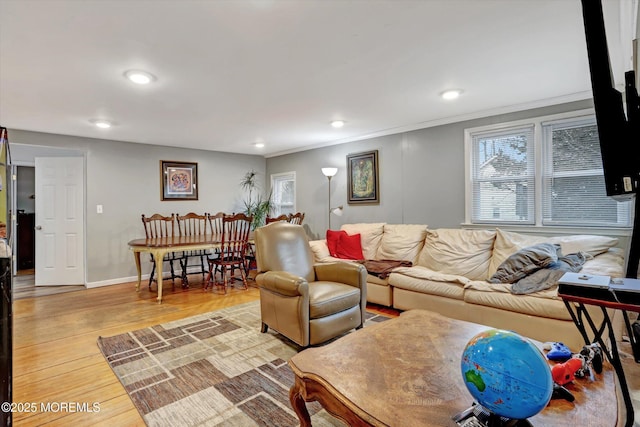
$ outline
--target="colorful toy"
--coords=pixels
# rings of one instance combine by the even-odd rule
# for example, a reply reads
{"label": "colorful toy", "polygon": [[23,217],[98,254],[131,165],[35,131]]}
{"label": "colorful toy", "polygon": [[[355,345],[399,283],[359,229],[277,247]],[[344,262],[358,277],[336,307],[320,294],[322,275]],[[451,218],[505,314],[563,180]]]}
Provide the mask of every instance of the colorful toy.
{"label": "colorful toy", "polygon": [[551,342],[551,348],[547,354],[547,359],[554,361],[566,361],[572,357],[572,353],[570,349],[566,345],[561,342]]}
{"label": "colorful toy", "polygon": [[578,358],[572,358],[563,363],[559,363],[553,366],[551,370],[553,380],[557,385],[563,386],[571,382],[575,379],[575,373],[583,367],[583,360]]}
{"label": "colorful toy", "polygon": [[587,365],[591,365],[594,371],[598,374],[602,373],[603,367],[603,361],[602,350],[597,343],[594,343],[589,345],[585,345],[582,349],[579,354],[585,359]]}
{"label": "colorful toy", "polygon": [[576,399],[571,392],[563,386],[579,378],[590,376],[594,381],[593,371],[601,374],[603,366],[602,351],[597,343],[585,345],[579,353],[571,354],[567,361],[566,354],[566,350],[568,350],[564,344],[552,342],[553,343],[545,343],[546,349],[550,350],[546,357],[551,360],[562,358],[565,362],[556,364],[551,368],[552,378],[554,382],[552,399],[562,398],[572,402]]}

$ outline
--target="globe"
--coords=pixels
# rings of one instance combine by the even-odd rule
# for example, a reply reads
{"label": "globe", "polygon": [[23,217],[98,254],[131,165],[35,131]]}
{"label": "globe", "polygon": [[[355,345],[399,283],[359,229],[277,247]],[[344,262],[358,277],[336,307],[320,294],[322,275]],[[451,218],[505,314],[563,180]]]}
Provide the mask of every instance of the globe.
{"label": "globe", "polygon": [[525,419],[534,415],[544,409],[550,400],[553,390],[553,384],[550,367],[541,351],[527,339],[514,332],[497,329],[490,329],[475,335],[466,345],[461,358],[461,369],[466,387],[478,403],[491,412],[500,416],[515,419]]}

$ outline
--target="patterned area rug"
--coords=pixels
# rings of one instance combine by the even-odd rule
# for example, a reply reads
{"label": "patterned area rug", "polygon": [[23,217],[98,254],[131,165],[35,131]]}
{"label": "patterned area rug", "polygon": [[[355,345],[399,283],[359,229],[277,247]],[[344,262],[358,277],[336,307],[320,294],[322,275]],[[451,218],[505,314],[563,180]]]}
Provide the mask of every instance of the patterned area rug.
{"label": "patterned area rug", "polygon": [[[289,402],[288,392],[295,379],[286,361],[301,348],[275,332],[260,333],[259,301],[256,301],[111,337],[99,337],[98,345],[104,356],[123,385],[148,426],[298,426],[299,422]],[[307,404],[314,426],[342,426],[343,424],[326,413],[318,403]],[[384,316],[368,313],[367,323],[388,320]]]}

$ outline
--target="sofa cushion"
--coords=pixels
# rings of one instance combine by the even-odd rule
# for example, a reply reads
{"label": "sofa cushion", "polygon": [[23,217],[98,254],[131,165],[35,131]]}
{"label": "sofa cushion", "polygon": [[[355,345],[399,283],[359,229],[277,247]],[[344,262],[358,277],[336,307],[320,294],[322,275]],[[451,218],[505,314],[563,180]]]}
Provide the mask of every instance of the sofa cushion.
{"label": "sofa cushion", "polygon": [[343,231],[327,230],[326,233],[326,238],[327,246],[329,253],[332,257],[337,257],[337,251],[341,236],[347,233]]}
{"label": "sofa cushion", "polygon": [[591,235],[569,235],[567,236],[556,236],[549,238],[549,242],[560,244],[562,249],[563,254],[571,254],[580,252],[584,252],[594,256],[601,254],[614,247],[619,243],[619,239],[605,236]]}
{"label": "sofa cushion", "polygon": [[364,259],[361,243],[361,235],[359,234],[350,235],[345,232],[340,235],[336,251],[336,256],[341,259],[358,260]]}
{"label": "sofa cushion", "polygon": [[359,234],[361,235],[361,245],[365,259],[375,259],[382,237],[385,223],[357,223],[355,224],[345,224],[341,226],[341,230],[343,230],[350,235]]}
{"label": "sofa cushion", "polygon": [[468,278],[434,271],[422,266],[414,266],[412,267],[398,267],[389,275],[389,284],[393,288],[433,295],[460,300],[463,299],[465,285],[470,282]]}
{"label": "sofa cushion", "polygon": [[417,264],[436,271],[465,277],[472,280],[485,280],[489,277],[488,272],[495,236],[495,232],[491,230],[478,230],[448,229],[427,230],[425,243],[418,259]]}
{"label": "sofa cushion", "polygon": [[503,261],[488,281],[492,283],[513,283],[540,269],[548,267],[558,261],[558,253],[560,249],[560,245],[556,245],[549,243],[542,243],[535,245],[526,247],[519,250]]}
{"label": "sofa cushion", "polygon": [[624,250],[621,248],[612,248],[604,253],[589,259],[588,258],[581,271],[582,273],[589,274],[609,276],[614,278],[625,277],[625,261]]}
{"label": "sofa cushion", "polygon": [[308,242],[313,252],[314,256],[314,262],[329,262],[335,260],[331,256],[328,248],[327,241],[323,239],[324,240],[312,240]]}
{"label": "sofa cushion", "polygon": [[529,235],[502,230],[498,228],[496,231],[496,237],[489,268],[490,275],[494,274],[501,263],[512,254],[525,247],[547,242],[560,244],[562,251],[564,255],[580,252],[584,252],[594,256],[598,255],[614,247],[618,244],[618,239],[604,236],[588,235],[580,235],[558,236],[550,237]]}
{"label": "sofa cushion", "polygon": [[[556,289],[543,291],[527,295],[513,295],[510,291],[510,284],[498,284],[492,286],[501,286],[505,288],[504,292],[474,290],[475,286],[466,286],[464,294],[464,301],[468,303],[482,305],[524,314],[537,317],[543,317],[564,320],[572,320],[569,313],[561,299],[553,294],[557,294]],[[472,282],[473,285],[478,285],[483,282]]]}
{"label": "sofa cushion", "polygon": [[408,261],[415,264],[419,254],[423,247],[426,235],[427,225],[397,224],[385,224],[382,239],[376,257],[379,260],[389,260]]}

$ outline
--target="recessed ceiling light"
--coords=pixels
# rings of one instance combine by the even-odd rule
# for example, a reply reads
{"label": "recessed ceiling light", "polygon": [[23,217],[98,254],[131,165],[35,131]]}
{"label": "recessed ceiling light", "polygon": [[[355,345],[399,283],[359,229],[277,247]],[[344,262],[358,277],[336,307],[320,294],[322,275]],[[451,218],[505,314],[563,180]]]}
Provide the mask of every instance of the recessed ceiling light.
{"label": "recessed ceiling light", "polygon": [[452,100],[457,98],[461,95],[463,91],[459,89],[451,89],[453,90],[448,90],[441,93],[441,97],[446,100]]}
{"label": "recessed ceiling light", "polygon": [[155,76],[147,72],[139,70],[129,70],[124,73],[125,77],[134,83],[141,85],[145,85],[150,83],[156,80]]}
{"label": "recessed ceiling light", "polygon": [[341,120],[335,120],[331,122],[331,126],[335,128],[340,128],[344,126],[345,125],[345,121]]}
{"label": "recessed ceiling light", "polygon": [[258,142],[254,143],[254,145],[256,148],[262,148],[266,145],[262,142]]}
{"label": "recessed ceiling light", "polygon": [[89,121],[97,127],[103,129],[107,129],[111,127],[112,125],[112,123],[106,120],[97,119],[93,119]]}

